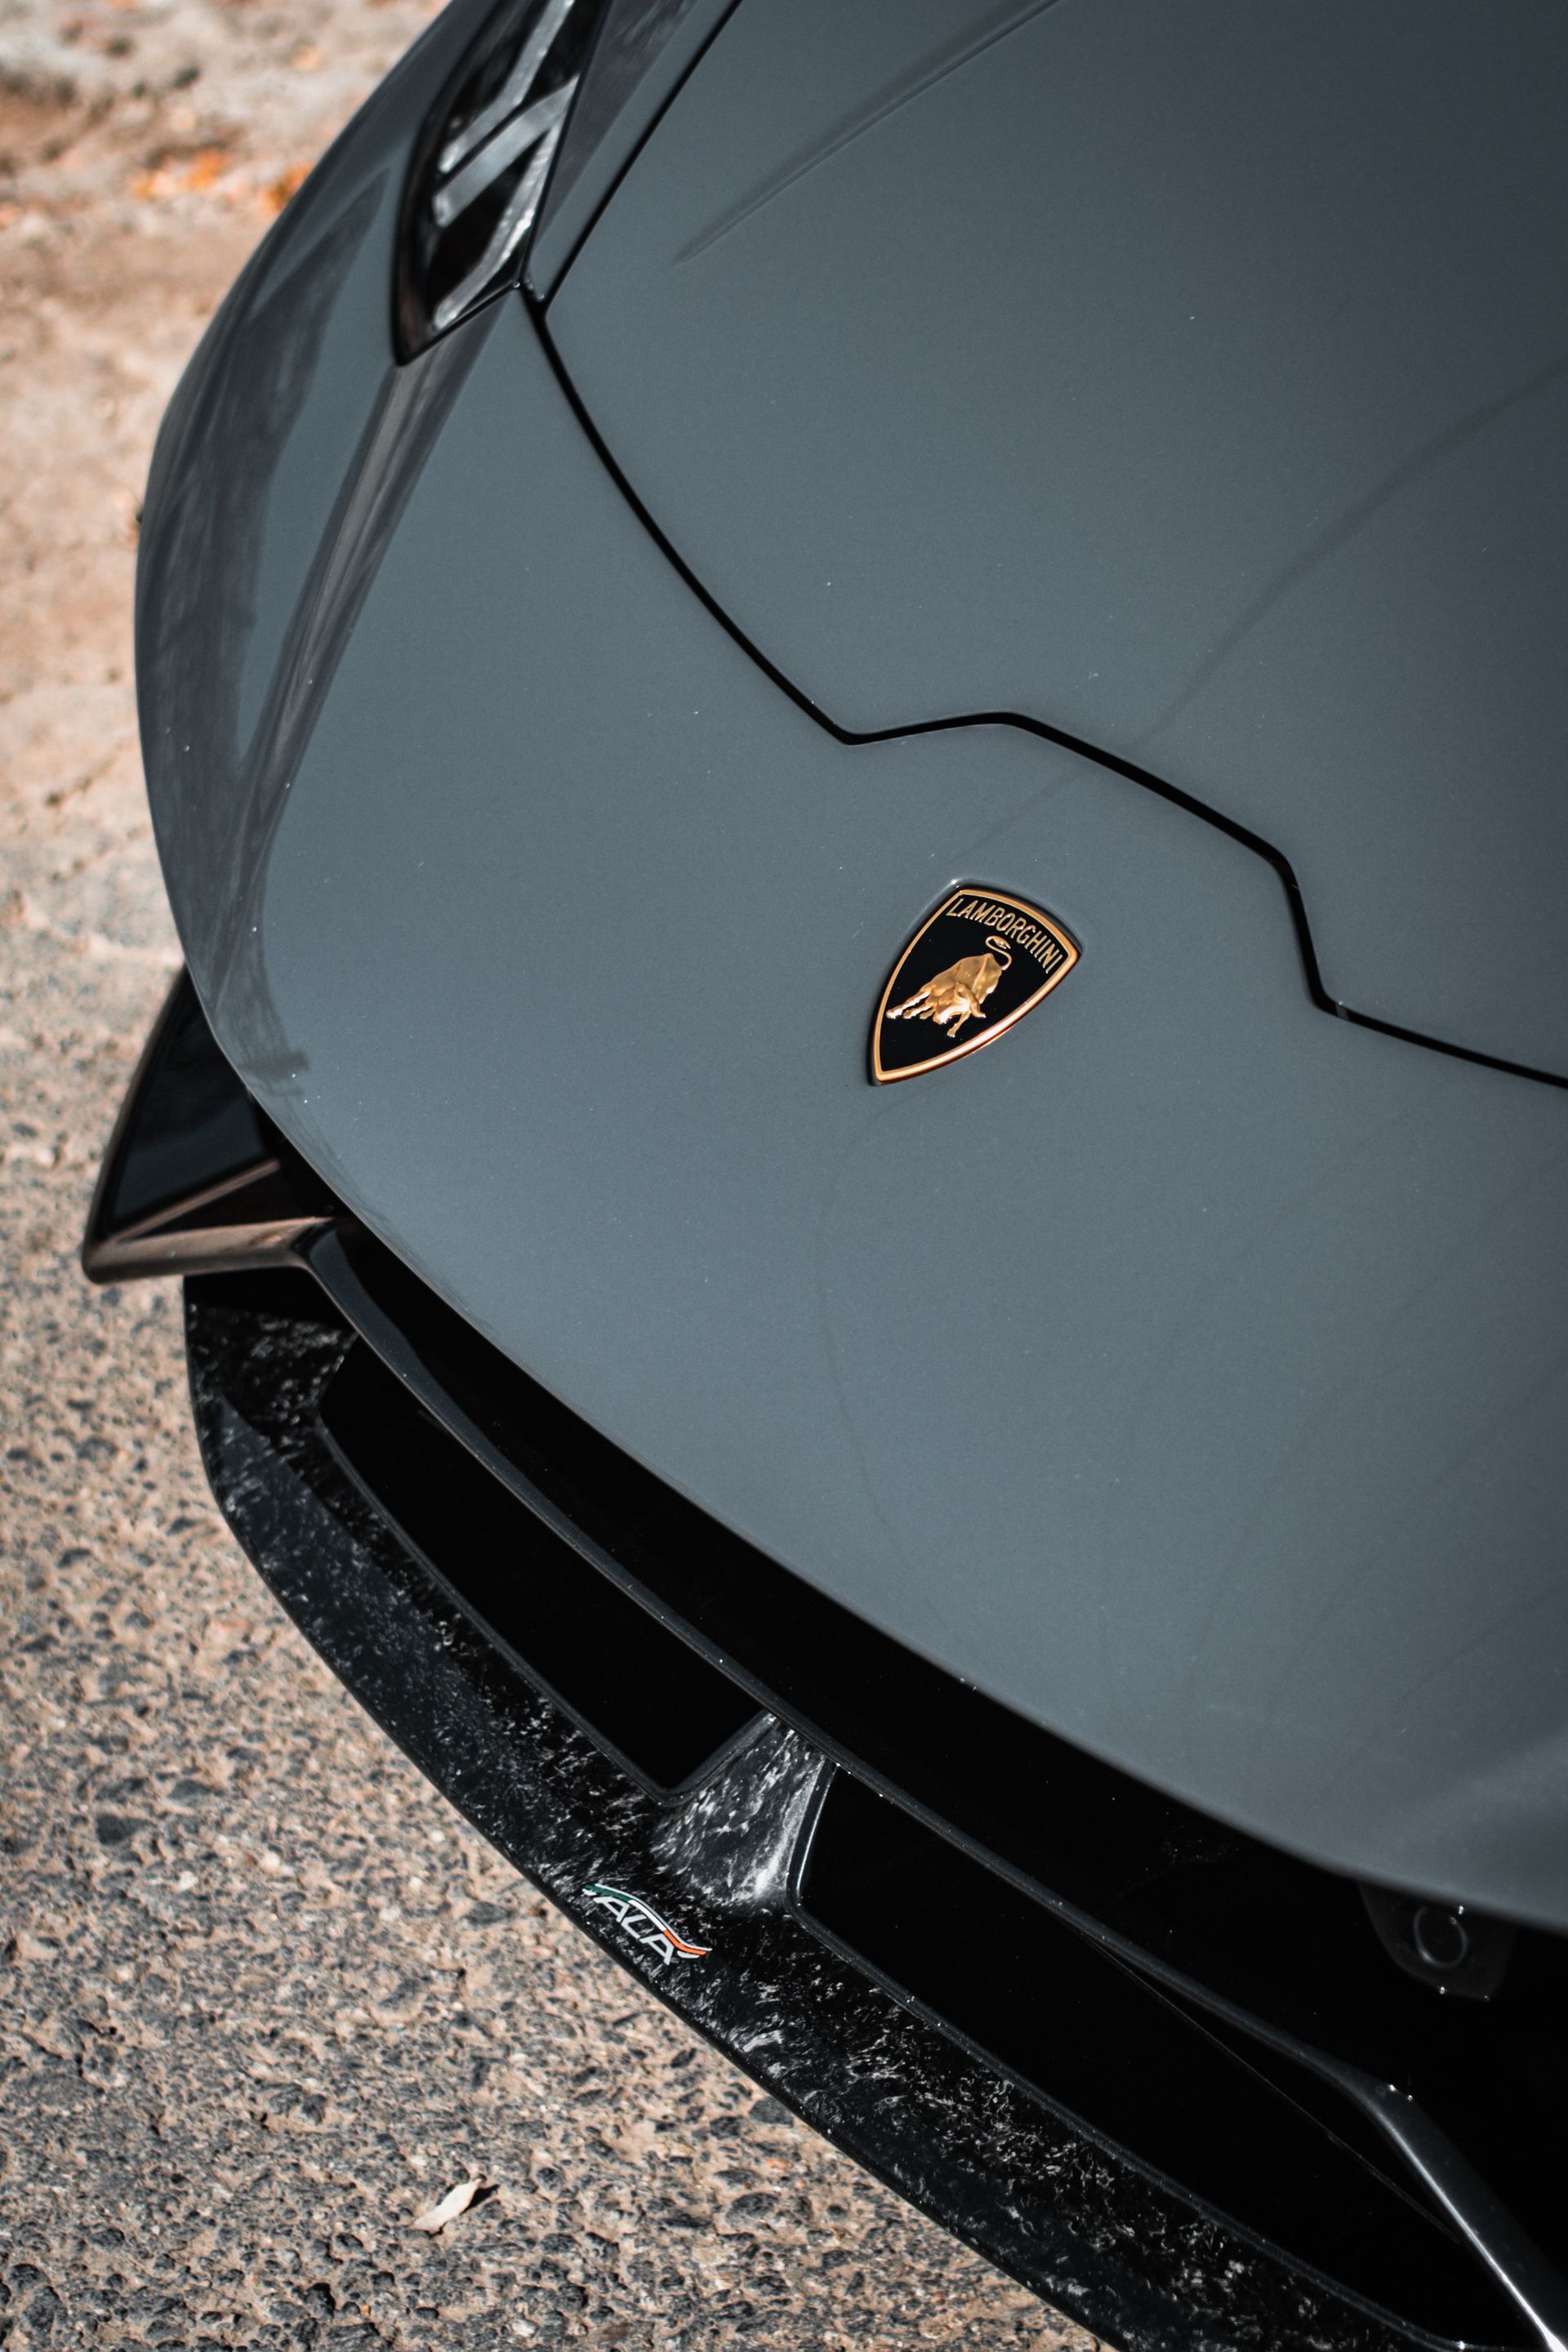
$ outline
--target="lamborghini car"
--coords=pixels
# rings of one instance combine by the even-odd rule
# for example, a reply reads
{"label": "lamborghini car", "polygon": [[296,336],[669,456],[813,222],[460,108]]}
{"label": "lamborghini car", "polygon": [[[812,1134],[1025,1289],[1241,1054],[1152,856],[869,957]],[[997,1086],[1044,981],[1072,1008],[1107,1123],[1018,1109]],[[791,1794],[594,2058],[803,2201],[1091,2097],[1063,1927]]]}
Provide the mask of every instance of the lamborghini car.
{"label": "lamborghini car", "polygon": [[195,1420],[217,1501],[273,1591],[371,1713],[514,1864],[705,2036],[904,2196],[1124,2352],[1568,2345],[1568,11],[1533,0],[452,0],[290,202],[213,322],[163,424],[145,505],[136,622],[151,807],[185,961],[108,1152],[84,1252],[94,1280],[182,1276]]}

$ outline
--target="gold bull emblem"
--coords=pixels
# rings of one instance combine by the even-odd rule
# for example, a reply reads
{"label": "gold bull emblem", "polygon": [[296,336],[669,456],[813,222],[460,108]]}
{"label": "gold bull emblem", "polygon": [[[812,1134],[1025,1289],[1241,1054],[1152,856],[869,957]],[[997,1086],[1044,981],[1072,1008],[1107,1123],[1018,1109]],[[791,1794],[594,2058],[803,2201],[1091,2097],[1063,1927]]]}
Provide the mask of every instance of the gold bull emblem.
{"label": "gold bull emblem", "polygon": [[900,1005],[888,1008],[887,1019],[928,1019],[942,1028],[950,1043],[956,1039],[968,1020],[984,1021],[984,1004],[994,991],[1012,961],[1010,950],[1002,939],[988,935],[985,952],[962,959],[931,978]]}

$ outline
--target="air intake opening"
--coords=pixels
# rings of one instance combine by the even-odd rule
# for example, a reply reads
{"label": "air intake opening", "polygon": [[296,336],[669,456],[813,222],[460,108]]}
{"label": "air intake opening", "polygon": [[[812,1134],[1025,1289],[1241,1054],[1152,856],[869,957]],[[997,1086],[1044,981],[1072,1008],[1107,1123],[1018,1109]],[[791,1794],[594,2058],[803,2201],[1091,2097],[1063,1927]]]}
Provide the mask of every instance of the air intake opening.
{"label": "air intake opening", "polygon": [[1318,2077],[1240,2032],[1214,2023],[851,1776],[840,1771],[826,1798],[813,1837],[798,1897],[804,1921],[921,2013],[1009,2072],[1095,2135],[1249,2232],[1387,2314],[1448,2341],[1513,2347],[1528,2343],[1518,2315],[1356,2110]]}
{"label": "air intake opening", "polygon": [[362,1341],[352,1348],[321,1402],[321,1424],[342,1466],[447,1593],[509,1661],[551,1696],[636,1779],[658,1794],[671,1794],[700,1779],[759,1717],[754,1701],[618,1588],[491,1475],[424,1410]]}

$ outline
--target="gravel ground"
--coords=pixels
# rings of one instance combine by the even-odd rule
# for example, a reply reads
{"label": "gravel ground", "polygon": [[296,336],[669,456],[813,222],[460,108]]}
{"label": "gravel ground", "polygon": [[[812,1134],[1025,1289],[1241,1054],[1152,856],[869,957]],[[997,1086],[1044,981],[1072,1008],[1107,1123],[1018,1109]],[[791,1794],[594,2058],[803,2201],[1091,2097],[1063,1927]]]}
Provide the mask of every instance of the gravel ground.
{"label": "gravel ground", "polygon": [[[615,2345],[628,2347],[1091,2347],[882,2190],[694,2041],[510,1873],[361,1717],[270,1601],[210,1504],[188,1423],[176,1296],[161,1286],[89,1293],[74,1258],[94,1165],[176,955],[142,799],[131,681],[129,618],[138,496],[157,415],[212,305],[313,153],[424,20],[418,0],[146,0],[0,5],[0,1561],[6,1633],[0,1736],[0,2343],[31,2346]],[[437,2235],[410,2224],[456,2183],[488,2189]]]}

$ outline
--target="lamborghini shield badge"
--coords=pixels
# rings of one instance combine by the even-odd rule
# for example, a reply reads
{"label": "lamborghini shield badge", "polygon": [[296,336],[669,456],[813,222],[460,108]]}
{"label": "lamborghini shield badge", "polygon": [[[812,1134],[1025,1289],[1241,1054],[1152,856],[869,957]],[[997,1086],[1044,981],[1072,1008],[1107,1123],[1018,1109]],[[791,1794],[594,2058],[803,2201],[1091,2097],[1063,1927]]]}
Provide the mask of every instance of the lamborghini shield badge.
{"label": "lamborghini shield badge", "polygon": [[1079,950],[1059,925],[1043,911],[1016,898],[966,885],[953,891],[911,939],[891,973],[878,1007],[871,1039],[872,1076],[883,1084],[936,1069],[985,1045],[1016,1024],[1058,985],[1079,960]]}

